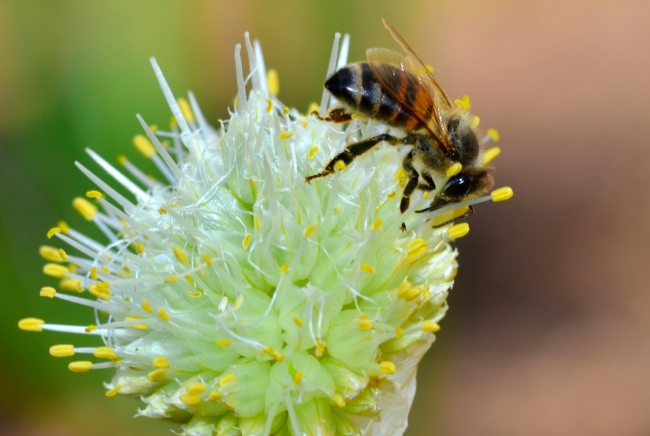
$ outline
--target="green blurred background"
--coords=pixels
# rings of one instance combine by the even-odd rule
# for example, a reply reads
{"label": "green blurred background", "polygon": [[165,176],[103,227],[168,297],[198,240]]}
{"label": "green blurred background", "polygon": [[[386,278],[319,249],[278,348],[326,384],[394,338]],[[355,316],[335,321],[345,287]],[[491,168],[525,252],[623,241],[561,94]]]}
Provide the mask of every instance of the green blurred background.
{"label": "green blurred background", "polygon": [[39,288],[52,282],[42,275],[38,247],[46,242],[45,232],[61,218],[84,230],[84,221],[71,210],[71,200],[93,187],[74,166],[73,161],[90,162],[83,148],[90,147],[109,159],[121,154],[149,169],[130,144],[139,127],[134,115],[139,112],[150,123],[167,126],[170,116],[147,59],[155,55],[176,95],[192,89],[211,124],[224,117],[235,93],[233,50],[247,30],[263,44],[267,67],[279,70],[282,101],[303,110],[320,97],[334,31],[352,34],[351,60],[362,60],[367,46],[397,48],[379,20],[386,17],[436,71],[437,78],[453,98],[468,94],[484,128],[495,127],[501,131],[503,155],[496,163],[498,184],[514,186],[516,197],[506,204],[482,206],[470,221],[472,233],[459,242],[461,269],[450,300],[451,309],[438,339],[420,367],[418,390],[408,435],[650,435],[650,229],[650,142],[647,130],[650,123],[650,3],[643,1],[571,0],[305,1],[71,1],[1,0],[0,9],[0,331],[3,352],[0,361],[0,435],[62,435],[167,434],[170,425],[132,416],[140,403],[122,398],[105,398],[101,382],[111,377],[105,372],[74,374],[66,369],[67,361],[51,358],[46,351],[53,343],[83,340],[52,333],[19,332],[16,321],[29,315],[60,323],[89,324],[92,317],[87,310],[38,297]]}

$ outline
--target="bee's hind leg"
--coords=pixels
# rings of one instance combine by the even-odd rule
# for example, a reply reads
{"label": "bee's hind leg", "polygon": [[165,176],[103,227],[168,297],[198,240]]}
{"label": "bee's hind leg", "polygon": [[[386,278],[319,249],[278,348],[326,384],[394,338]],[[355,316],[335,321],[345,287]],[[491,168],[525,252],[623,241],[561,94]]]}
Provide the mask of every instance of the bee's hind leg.
{"label": "bee's hind leg", "polygon": [[388,134],[382,134],[348,145],[343,151],[330,160],[321,173],[306,177],[306,182],[310,183],[311,180],[333,174],[338,167],[337,164],[342,163],[343,167],[347,166],[357,157],[367,152],[381,142],[386,142],[392,145],[402,144],[404,140],[401,140]]}
{"label": "bee's hind leg", "polygon": [[344,123],[348,122],[352,120],[352,115],[343,108],[341,107],[335,107],[330,109],[325,117],[320,116],[319,111],[313,111],[310,115],[314,116],[320,120],[329,122],[338,123]]}

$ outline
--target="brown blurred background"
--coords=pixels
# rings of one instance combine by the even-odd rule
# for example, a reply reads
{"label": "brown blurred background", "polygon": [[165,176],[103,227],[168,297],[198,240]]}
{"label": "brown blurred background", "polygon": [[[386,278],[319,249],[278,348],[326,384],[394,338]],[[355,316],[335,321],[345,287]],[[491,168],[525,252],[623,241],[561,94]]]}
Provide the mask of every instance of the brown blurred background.
{"label": "brown blurred background", "polygon": [[650,435],[650,140],[650,3],[646,0],[422,1],[198,1],[189,2],[126,0],[108,2],[4,0],[0,2],[0,328],[3,349],[0,364],[0,435],[61,435],[168,434],[169,424],[131,418],[139,404],[124,398],[105,398],[101,384],[108,373],[71,374],[63,361],[48,357],[48,346],[64,339],[58,334],[19,332],[15,323],[25,315],[78,324],[89,323],[87,310],[38,299],[38,290],[45,280],[37,252],[48,228],[61,218],[82,226],[82,220],[70,209],[70,200],[92,187],[73,166],[73,160],[89,161],[82,149],[90,146],[106,156],[124,155],[145,166],[129,143],[139,129],[133,114],[140,113],[151,123],[168,124],[169,114],[147,59],[156,56],[177,95],[193,89],[211,123],[225,116],[235,92],[233,49],[246,29],[263,44],[267,66],[279,70],[282,100],[303,110],[319,98],[334,31],[352,34],[351,60],[361,60],[368,46],[397,48],[379,20],[386,17],[436,71],[437,78],[453,98],[468,93],[484,127],[499,128],[503,153],[496,162],[498,183],[515,188],[515,199],[503,204],[480,206],[470,221],[473,232],[459,243],[461,267],[440,336],[420,367],[419,390],[411,416],[409,435]]}

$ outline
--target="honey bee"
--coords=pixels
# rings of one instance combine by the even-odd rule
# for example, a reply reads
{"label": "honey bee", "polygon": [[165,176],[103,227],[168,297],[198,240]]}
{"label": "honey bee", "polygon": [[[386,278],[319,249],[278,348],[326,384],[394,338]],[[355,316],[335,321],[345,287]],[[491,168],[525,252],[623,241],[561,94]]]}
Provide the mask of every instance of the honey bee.
{"label": "honey bee", "polygon": [[[367,152],[380,143],[384,142],[395,146],[406,145],[412,147],[401,163],[408,177],[400,204],[400,212],[404,213],[408,209],[411,196],[416,189],[427,192],[436,190],[436,183],[445,183],[427,207],[416,212],[434,211],[444,206],[479,197],[489,192],[494,183],[491,168],[481,165],[479,161],[480,148],[475,125],[468,110],[452,103],[426,66],[397,32],[387,21],[383,20],[384,25],[405,52],[405,56],[387,49],[373,48],[366,50],[367,61],[350,64],[339,69],[327,79],[324,86],[340,103],[320,119],[338,123],[350,122],[353,115],[361,115],[402,131],[406,135],[400,138],[385,133],[350,144],[341,152],[331,159],[322,172],[306,177],[306,182],[332,174],[338,169],[347,166],[357,157]],[[470,206],[470,212],[459,219],[473,212]]]}

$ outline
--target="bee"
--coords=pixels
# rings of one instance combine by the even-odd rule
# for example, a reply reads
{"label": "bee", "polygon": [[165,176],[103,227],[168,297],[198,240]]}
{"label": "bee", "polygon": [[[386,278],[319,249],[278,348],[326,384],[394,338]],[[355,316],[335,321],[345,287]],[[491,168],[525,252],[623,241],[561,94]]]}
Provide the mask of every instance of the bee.
{"label": "bee", "polygon": [[[399,212],[403,213],[409,208],[410,198],[416,189],[427,192],[436,190],[436,183],[443,184],[428,207],[415,212],[433,211],[444,206],[479,197],[489,192],[494,184],[491,168],[481,165],[479,161],[480,148],[475,124],[468,110],[452,103],[430,71],[404,40],[388,22],[383,20],[384,25],[405,52],[405,56],[385,48],[373,48],[366,50],[367,61],[350,64],[339,69],[327,79],[324,86],[338,100],[338,105],[333,108],[321,119],[337,123],[349,122],[357,114],[399,130],[405,134],[401,138],[385,133],[350,144],[341,152],[331,159],[322,172],[306,177],[306,182],[332,174],[338,169],[348,166],[355,158],[368,152],[381,142],[396,146],[411,146],[410,151],[403,157],[402,166],[407,175]],[[469,212],[458,220],[474,212],[471,206]]]}

